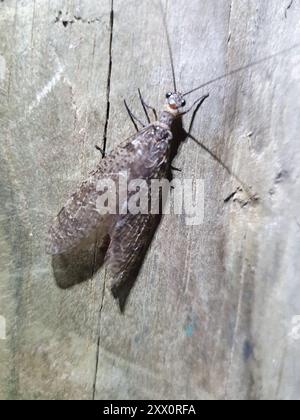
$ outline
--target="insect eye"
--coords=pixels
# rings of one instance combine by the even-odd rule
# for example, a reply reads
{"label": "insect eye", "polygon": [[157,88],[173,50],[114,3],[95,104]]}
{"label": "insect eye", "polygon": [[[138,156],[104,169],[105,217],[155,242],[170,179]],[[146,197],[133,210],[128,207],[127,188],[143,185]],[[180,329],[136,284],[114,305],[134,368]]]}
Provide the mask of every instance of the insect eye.
{"label": "insect eye", "polygon": [[186,104],[186,101],[184,100],[182,100],[181,105],[183,108]]}
{"label": "insect eye", "polygon": [[166,98],[168,99],[173,95],[171,94],[173,93],[169,92],[167,93],[166,94]]}

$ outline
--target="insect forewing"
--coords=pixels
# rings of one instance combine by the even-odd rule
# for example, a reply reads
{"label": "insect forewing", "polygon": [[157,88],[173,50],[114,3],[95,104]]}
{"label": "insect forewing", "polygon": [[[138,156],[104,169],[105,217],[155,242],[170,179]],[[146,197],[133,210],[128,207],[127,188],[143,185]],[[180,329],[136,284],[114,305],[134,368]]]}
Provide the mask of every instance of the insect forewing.
{"label": "insect forewing", "polygon": [[101,180],[109,178],[117,182],[119,173],[127,171],[129,181],[134,178],[140,178],[149,179],[159,174],[161,167],[167,163],[167,143],[161,141],[161,130],[157,130],[155,126],[149,125],[147,128],[136,134],[120,146],[115,149],[105,158],[101,160],[98,167],[71,197],[55,219],[49,230],[49,235],[46,249],[49,254],[59,254],[67,251],[73,248],[95,228],[100,229],[103,238],[108,232],[113,239],[113,229],[117,220],[111,215],[100,214],[97,208],[97,200],[100,194],[97,186]]}

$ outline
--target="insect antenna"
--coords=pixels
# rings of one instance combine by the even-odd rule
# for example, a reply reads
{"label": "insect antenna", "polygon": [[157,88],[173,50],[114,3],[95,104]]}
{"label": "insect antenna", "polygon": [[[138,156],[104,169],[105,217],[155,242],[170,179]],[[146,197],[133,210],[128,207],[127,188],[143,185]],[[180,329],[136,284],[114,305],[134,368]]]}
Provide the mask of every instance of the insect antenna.
{"label": "insect antenna", "polygon": [[[184,112],[181,113],[181,116],[188,114],[194,107],[196,105],[197,105],[196,109],[198,112],[198,110],[206,99],[209,97],[209,94],[205,94],[193,102],[191,106]],[[195,117],[193,114],[192,118],[192,122]],[[191,131],[191,126],[190,129]]]}
{"label": "insect antenna", "polygon": [[166,21],[166,18],[165,13],[163,7],[162,1],[160,0],[159,3],[159,4],[161,11],[163,23],[166,35],[167,42],[170,60],[171,66],[172,76],[173,82],[174,92],[177,92],[176,80],[175,73],[175,69],[174,64],[172,51],[169,33]]}
{"label": "insect antenna", "polygon": [[225,74],[219,76],[208,81],[189,91],[184,93],[183,96],[186,96],[196,91],[213,83],[236,74],[242,71],[258,65],[264,62],[274,58],[280,55],[285,54],[298,47],[300,47],[300,44],[298,43],[287,49],[282,50],[278,52],[263,58],[253,62],[246,65],[233,70]]}

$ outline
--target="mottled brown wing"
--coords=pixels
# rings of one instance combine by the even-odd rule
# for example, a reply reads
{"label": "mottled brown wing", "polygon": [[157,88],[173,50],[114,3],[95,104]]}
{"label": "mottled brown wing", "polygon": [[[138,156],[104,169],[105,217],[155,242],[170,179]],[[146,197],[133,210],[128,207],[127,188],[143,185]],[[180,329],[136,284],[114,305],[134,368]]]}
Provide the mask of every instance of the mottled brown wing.
{"label": "mottled brown wing", "polygon": [[[172,136],[170,131],[153,124],[150,125],[129,139],[126,143],[116,148],[100,162],[99,166],[71,197],[55,219],[49,231],[49,237],[47,247],[47,252],[51,254],[59,254],[69,250],[76,246],[82,239],[88,236],[93,229],[97,229],[104,239],[108,232],[111,238],[115,236],[114,228],[117,216],[106,215],[100,214],[97,210],[96,204],[100,194],[97,190],[97,184],[101,179],[106,178],[117,180],[119,173],[127,171],[128,175],[128,180],[135,179],[144,179],[148,180],[154,177],[160,177],[169,163],[169,143]],[[139,217],[133,216],[134,220],[134,225],[138,226]],[[145,227],[149,222],[145,223]]]}
{"label": "mottled brown wing", "polygon": [[136,215],[128,214],[123,216],[119,216],[111,237],[111,241],[106,256],[106,263],[107,267],[113,275],[112,289],[117,288],[123,283],[132,278],[135,278],[142,264],[146,252],[149,246],[158,224],[161,216],[159,215],[148,215],[140,214]]}
{"label": "mottled brown wing", "polygon": [[[142,264],[145,253],[149,246],[161,217],[161,214],[133,214],[129,213],[125,215],[117,215],[116,222],[110,235],[111,239],[109,247],[107,251],[105,260],[107,266],[112,273],[114,277],[111,290],[115,290],[128,280],[134,280]],[[154,124],[151,130],[146,132],[143,137],[136,138],[132,143],[137,149],[136,158],[131,167],[131,174],[138,178],[142,179],[147,182],[143,186],[139,185],[139,193],[143,192],[148,199],[148,205],[150,209],[150,204],[157,204],[153,202],[154,199],[160,201],[159,196],[149,196],[152,178],[160,178],[165,177],[169,167],[169,161],[170,141],[172,137],[171,132]],[[129,200],[133,195],[128,194]],[[159,208],[159,206],[155,205],[154,208]]]}
{"label": "mottled brown wing", "polygon": [[97,184],[101,178],[115,178],[119,172],[130,167],[136,158],[135,153],[128,153],[128,148],[132,142],[139,136],[143,136],[145,132],[150,131],[152,126],[150,126],[126,140],[122,145],[115,148],[111,153],[101,160],[96,170],[91,173],[88,179],[84,181],[78,189],[70,198],[54,220],[49,230],[46,246],[46,252],[53,255],[63,253],[73,248],[95,228],[100,229],[101,236],[104,238],[114,220],[110,215],[102,215],[97,212],[96,204],[99,193],[96,188]]}
{"label": "mottled brown wing", "polygon": [[100,215],[96,210],[96,204],[97,196],[96,185],[98,177],[96,173],[81,184],[80,188],[74,193],[61,210],[50,227],[48,234],[48,238],[46,248],[47,253],[54,255],[65,252],[76,246],[81,239],[85,238],[94,227],[101,223],[103,224],[103,228],[107,228],[106,226],[108,219],[106,215]]}

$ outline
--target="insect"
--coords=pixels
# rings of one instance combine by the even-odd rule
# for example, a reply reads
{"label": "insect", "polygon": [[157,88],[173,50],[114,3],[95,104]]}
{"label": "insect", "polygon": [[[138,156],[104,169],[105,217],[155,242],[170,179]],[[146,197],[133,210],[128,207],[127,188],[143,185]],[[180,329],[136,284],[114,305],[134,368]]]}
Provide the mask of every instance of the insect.
{"label": "insect", "polygon": [[[104,177],[115,181],[120,173],[126,171],[129,183],[132,179],[144,179],[148,184],[153,179],[159,179],[167,177],[171,166],[172,157],[173,123],[195,107],[199,108],[209,94],[201,96],[189,108],[185,110],[186,105],[185,94],[180,93],[177,89],[170,42],[165,20],[163,14],[171,62],[173,81],[173,91],[167,93],[163,110],[158,114],[154,108],[146,104],[139,90],[140,100],[147,119],[147,124],[139,131],[137,125],[138,119],[132,114],[125,100],[126,110],[137,131],[134,135],[107,155],[102,158],[98,166],[72,195],[50,226],[46,250],[48,254],[59,255],[66,253],[75,248],[95,231],[97,231],[96,247],[104,249],[106,266],[110,269],[114,278],[111,288],[115,289],[135,273],[140,265],[160,218],[160,214],[129,214],[120,214],[120,209],[127,206],[126,200],[120,204],[118,214],[100,214],[97,208],[97,200],[99,196],[98,184]],[[155,122],[150,122],[148,110],[153,111]]]}
{"label": "insect", "polygon": [[[95,247],[104,250],[106,264],[113,275],[112,289],[117,288],[137,272],[160,219],[160,214],[132,214],[128,212],[124,214],[119,211],[115,214],[100,214],[97,210],[97,201],[99,194],[97,187],[98,181],[106,177],[116,181],[117,176],[125,170],[128,175],[128,182],[133,179],[143,179],[148,182],[155,178],[160,179],[168,176],[171,167],[173,132],[174,124],[194,108],[194,111],[189,131],[185,134],[195,140],[190,131],[194,117],[202,104],[208,98],[208,94],[200,96],[187,110],[185,97],[195,91],[228,75],[222,76],[195,88],[183,94],[177,90],[174,67],[168,32],[165,24],[173,78],[173,90],[167,93],[164,107],[158,116],[156,110],[147,104],[139,91],[140,100],[148,122],[140,131],[137,126],[138,120],[130,110],[125,101],[125,106],[137,132],[125,142],[118,146],[101,160],[96,168],[71,197],[56,217],[49,230],[48,241],[46,249],[49,254],[58,255],[66,253],[76,247],[94,232],[97,231],[97,238],[95,242]],[[214,154],[204,147],[227,171],[243,184]],[[148,110],[153,111],[155,122],[150,122]],[[125,200],[120,206],[125,208],[127,204]],[[233,70],[232,74],[243,69]]]}
{"label": "insect", "polygon": [[[98,243],[100,247],[109,239],[105,260],[115,278],[113,286],[117,286],[133,272],[141,261],[141,257],[158,222],[159,214],[100,214],[97,210],[97,200],[99,196],[97,185],[102,178],[116,180],[118,175],[124,171],[128,173],[128,182],[133,179],[143,179],[149,181],[154,178],[160,179],[166,177],[170,169],[171,159],[172,128],[174,121],[189,111],[181,111],[185,104],[185,100],[182,94],[175,90],[166,94],[166,102],[164,108],[157,119],[138,132],[123,144],[117,147],[100,161],[99,165],[81,185],[61,210],[51,226],[49,232],[49,238],[47,246],[47,252],[54,255],[66,252],[76,246],[95,229],[99,230]],[[202,104],[209,95],[204,95],[193,104]],[[135,118],[129,110],[131,119]],[[142,99],[142,104],[146,107],[145,103]],[[125,201],[121,206],[126,206]]]}

